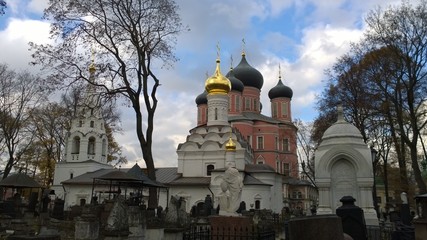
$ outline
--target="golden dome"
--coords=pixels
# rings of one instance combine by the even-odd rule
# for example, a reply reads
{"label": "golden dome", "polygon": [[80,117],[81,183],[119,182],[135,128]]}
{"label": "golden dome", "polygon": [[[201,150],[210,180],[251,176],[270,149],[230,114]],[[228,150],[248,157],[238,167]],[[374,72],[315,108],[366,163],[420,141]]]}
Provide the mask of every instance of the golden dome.
{"label": "golden dome", "polygon": [[231,136],[226,144],[226,150],[229,151],[235,151],[236,149],[236,145],[232,139]]}
{"label": "golden dome", "polygon": [[89,67],[89,71],[92,75],[96,70],[96,68],[94,63],[92,62]]}
{"label": "golden dome", "polygon": [[210,94],[228,94],[228,93],[231,89],[231,83],[228,78],[227,78],[223,75],[222,74],[220,70],[220,61],[218,58],[216,61],[216,69],[214,75],[207,79],[205,83],[205,88],[209,95]]}

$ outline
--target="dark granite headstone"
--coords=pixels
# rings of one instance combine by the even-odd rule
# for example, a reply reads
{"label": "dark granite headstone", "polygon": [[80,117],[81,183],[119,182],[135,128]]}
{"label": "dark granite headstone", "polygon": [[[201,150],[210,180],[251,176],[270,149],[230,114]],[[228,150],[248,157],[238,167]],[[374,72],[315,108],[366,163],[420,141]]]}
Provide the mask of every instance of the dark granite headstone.
{"label": "dark granite headstone", "polygon": [[345,196],[340,199],[343,205],[336,210],[336,214],[341,218],[342,222],[343,232],[351,236],[355,240],[367,240],[367,233],[363,210],[359,207],[354,204],[356,200],[351,196]]}
{"label": "dark granite headstone", "polygon": [[343,232],[341,219],[335,215],[317,215],[315,216],[299,217],[291,219],[288,223],[289,234],[288,235],[291,240],[329,240],[343,240],[344,237]]}

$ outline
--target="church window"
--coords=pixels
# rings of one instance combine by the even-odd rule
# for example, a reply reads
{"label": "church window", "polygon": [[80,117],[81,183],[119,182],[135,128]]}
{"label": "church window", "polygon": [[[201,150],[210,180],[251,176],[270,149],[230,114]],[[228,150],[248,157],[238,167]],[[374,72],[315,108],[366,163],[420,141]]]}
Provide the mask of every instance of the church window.
{"label": "church window", "polygon": [[277,102],[274,102],[272,105],[272,116],[273,118],[277,117]]}
{"label": "church window", "polygon": [[83,123],[84,122],[80,120],[78,124],[78,127],[82,127]]}
{"label": "church window", "polygon": [[80,151],[80,137],[77,136],[73,138],[72,150],[72,154],[78,154]]}
{"label": "church window", "polygon": [[214,119],[217,120],[218,120],[218,109],[216,108],[215,107],[214,112],[215,114]]}
{"label": "church window", "polygon": [[73,173],[70,173],[70,179],[73,179]]}
{"label": "church window", "polygon": [[206,120],[208,120],[208,115],[209,117],[208,113],[208,110],[209,109],[205,108],[205,112]]}
{"label": "church window", "polygon": [[258,108],[258,104],[256,99],[254,99],[254,109],[256,112]]}
{"label": "church window", "polygon": [[206,168],[207,172],[207,176],[211,176],[211,174],[215,167],[213,166],[215,165],[210,164],[209,165],[208,164]]}
{"label": "church window", "polygon": [[89,140],[88,145],[88,149],[87,153],[91,155],[94,155],[95,153],[95,139],[94,137],[90,137]]}
{"label": "church window", "polygon": [[289,152],[289,139],[288,138],[284,138],[283,141],[283,151],[285,152]]}
{"label": "church window", "polygon": [[240,96],[236,95],[235,98],[236,107],[236,111],[240,111]]}
{"label": "church window", "polygon": [[231,95],[230,97],[229,95],[228,106],[228,111],[231,111],[232,101]]}
{"label": "church window", "polygon": [[251,99],[247,98],[245,100],[245,110],[250,110],[250,100]]}
{"label": "church window", "polygon": [[94,121],[91,121],[90,123],[90,127],[92,127],[93,129],[94,125]]}
{"label": "church window", "polygon": [[277,136],[275,138],[275,150],[278,150],[279,148],[279,140]]}
{"label": "church window", "polygon": [[292,193],[292,197],[293,199],[297,199],[297,191],[293,191]]}
{"label": "church window", "polygon": [[302,199],[303,197],[302,196],[302,192],[298,191],[297,193],[297,197],[298,199]]}
{"label": "church window", "polygon": [[257,139],[257,149],[264,149],[264,143],[263,139],[264,140],[263,136],[258,136]]}
{"label": "church window", "polygon": [[289,163],[283,163],[283,167],[282,171],[283,169],[283,173],[285,176],[289,176],[290,168],[290,167]]}
{"label": "church window", "polygon": [[107,146],[106,139],[103,139],[102,142],[102,156],[105,156],[107,151]]}
{"label": "church window", "polygon": [[287,117],[288,115],[288,103],[284,102],[281,104],[282,117]]}

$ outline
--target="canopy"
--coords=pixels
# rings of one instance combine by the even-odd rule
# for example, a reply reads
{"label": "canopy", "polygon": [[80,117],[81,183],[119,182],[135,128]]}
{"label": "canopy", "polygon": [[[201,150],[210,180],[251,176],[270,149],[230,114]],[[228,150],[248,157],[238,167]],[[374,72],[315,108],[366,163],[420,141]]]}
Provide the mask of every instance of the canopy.
{"label": "canopy", "polygon": [[4,187],[19,188],[41,188],[41,185],[32,178],[25,174],[21,173],[17,173],[9,176],[4,179],[0,181],[0,186]]}

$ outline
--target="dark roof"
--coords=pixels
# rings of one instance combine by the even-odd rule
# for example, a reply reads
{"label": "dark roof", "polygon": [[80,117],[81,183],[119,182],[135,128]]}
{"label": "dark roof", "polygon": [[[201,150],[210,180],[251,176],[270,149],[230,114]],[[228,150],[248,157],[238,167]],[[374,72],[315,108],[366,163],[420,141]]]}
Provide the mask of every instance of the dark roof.
{"label": "dark roof", "polygon": [[235,77],[233,69],[231,69],[226,75],[226,77],[230,80],[232,87],[231,91],[232,90],[236,90],[234,91],[242,92],[244,88],[244,86],[243,82]]}
{"label": "dark roof", "polygon": [[206,90],[204,92],[200,94],[196,97],[195,101],[197,105],[203,104],[207,104],[207,94],[208,94]]}
{"label": "dark roof", "polygon": [[119,170],[114,170],[98,177],[96,177],[96,179],[107,180],[122,181],[124,182],[129,181],[141,181],[141,180],[126,172]]}
{"label": "dark roof", "polygon": [[97,170],[92,172],[88,172],[86,173],[65,181],[61,182],[63,184],[84,184],[82,185],[88,184],[92,184],[94,178],[97,178],[105,174],[114,170],[116,169],[99,169]]}
{"label": "dark roof", "polygon": [[271,117],[266,116],[259,113],[251,112],[244,112],[240,115],[229,115],[228,119],[230,122],[237,121],[245,120],[248,121],[261,121],[278,124],[284,122],[282,122]]}
{"label": "dark roof", "polygon": [[176,179],[168,184],[170,185],[188,185],[195,186],[193,185],[204,186],[209,186],[211,179],[210,177],[183,177]]}
{"label": "dark roof", "polygon": [[245,186],[246,185],[260,185],[273,186],[270,184],[268,184],[261,181],[248,174],[246,174],[243,182]]}
{"label": "dark roof", "polygon": [[147,186],[160,187],[165,187],[160,183],[154,182],[146,176],[143,172],[137,173],[137,169],[131,169],[124,168],[120,170],[116,169],[101,169],[91,172],[86,173],[73,178],[62,182],[62,184],[79,184],[84,185],[93,184],[93,179],[106,180],[125,182],[136,182],[143,185]]}
{"label": "dark roof", "polygon": [[249,65],[249,64],[246,59],[245,55],[242,55],[242,58],[239,64],[233,69],[234,73],[234,75],[237,79],[241,80],[244,85],[247,86],[256,87],[254,88],[261,89],[262,87],[264,82],[262,74],[256,69]]}
{"label": "dark roof", "polygon": [[291,88],[283,84],[283,83],[280,78],[276,86],[271,89],[270,90],[268,94],[269,98],[272,99],[283,97],[288,98],[292,98],[293,94],[293,92]]}
{"label": "dark roof", "polygon": [[144,172],[142,168],[141,169],[137,163],[132,167],[132,168],[127,171],[128,174],[142,181],[144,185],[147,185],[157,187],[164,187],[163,185],[150,179]]}
{"label": "dark roof", "polygon": [[271,172],[275,173],[275,169],[270,166],[266,164],[246,164],[245,167],[245,171],[249,173],[256,173],[267,172]]}
{"label": "dark roof", "polygon": [[166,168],[157,168],[156,171],[156,179],[159,183],[166,184],[167,184],[180,177],[181,177],[181,174],[178,174],[177,171],[177,167],[168,167]]}
{"label": "dark roof", "polygon": [[25,174],[21,173],[17,173],[9,176],[4,179],[0,181],[0,186],[6,187],[23,188],[39,188],[42,186],[32,178]]}
{"label": "dark roof", "polygon": [[313,184],[308,180],[304,180],[292,178],[286,178],[285,181],[285,183],[288,183],[289,185],[298,186],[312,186]]}

